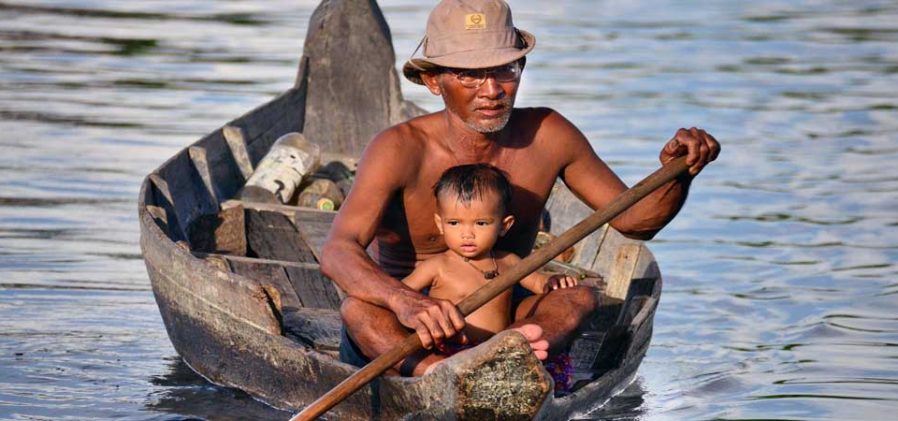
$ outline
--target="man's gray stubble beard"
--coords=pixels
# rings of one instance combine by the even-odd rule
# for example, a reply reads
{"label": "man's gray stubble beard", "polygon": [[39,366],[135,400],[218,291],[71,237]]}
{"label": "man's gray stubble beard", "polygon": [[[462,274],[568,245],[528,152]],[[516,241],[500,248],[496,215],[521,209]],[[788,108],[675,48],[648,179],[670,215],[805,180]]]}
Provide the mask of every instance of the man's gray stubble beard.
{"label": "man's gray stubble beard", "polygon": [[470,119],[463,122],[469,128],[480,133],[485,134],[495,133],[503,130],[509,121],[513,111],[514,99],[506,97],[500,100],[501,105],[508,111],[498,119],[484,124],[480,124],[475,121],[473,115]]}
{"label": "man's gray stubble beard", "polygon": [[507,124],[510,119],[512,113],[510,108],[507,113],[498,120],[491,124],[479,124],[473,121],[464,121],[464,124],[470,129],[483,134],[495,133],[501,131]]}

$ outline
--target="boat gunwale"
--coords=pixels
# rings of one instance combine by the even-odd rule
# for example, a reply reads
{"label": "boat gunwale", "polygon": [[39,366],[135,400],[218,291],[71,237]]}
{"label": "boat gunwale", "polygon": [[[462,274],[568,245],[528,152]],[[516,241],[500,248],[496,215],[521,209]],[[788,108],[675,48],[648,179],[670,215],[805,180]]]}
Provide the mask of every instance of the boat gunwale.
{"label": "boat gunwale", "polygon": [[[221,127],[214,130],[177,152],[144,178],[139,192],[138,211],[141,228],[141,243],[157,302],[161,299],[157,291],[157,280],[152,275],[156,265],[171,263],[155,261],[147,255],[146,250],[153,249],[158,253],[149,256],[168,255],[183,262],[187,266],[194,267],[237,286],[244,291],[257,291],[262,287],[256,280],[218,267],[212,263],[191,253],[188,235],[193,223],[203,215],[177,209],[175,201],[171,200],[171,214],[165,217],[176,219],[162,226],[164,222],[151,207],[155,207],[167,214],[164,204],[156,203],[162,187],[153,179],[167,181],[163,178],[167,172],[176,170],[175,165],[189,165],[185,170],[202,181],[218,212],[222,211],[224,204],[231,198],[217,196],[220,191],[234,191],[233,186],[227,188],[217,185],[221,180],[210,176],[207,167],[205,176],[194,160],[203,153],[191,153],[198,150],[207,151],[202,144],[219,140],[223,142],[219,147],[232,154],[223,129],[230,126],[239,128],[249,140],[244,139],[244,146],[247,153],[255,146],[256,155],[249,154],[250,161],[261,159],[258,148],[265,145],[257,142],[267,142],[266,151],[277,136],[269,135],[289,124],[301,131],[305,123],[305,103],[308,86],[307,74],[308,58],[304,57],[301,61],[297,84]],[[609,370],[589,384],[565,397],[554,398],[554,384],[544,399],[538,417],[548,417],[558,410],[558,404],[581,405],[592,396],[588,390],[592,385],[595,390],[606,386],[604,378],[613,386],[621,386],[618,382],[609,382],[612,378],[633,378],[649,345],[654,314],[657,309],[651,308],[646,316],[646,323],[636,327],[634,334],[646,339],[640,349],[627,348],[621,366]],[[328,366],[354,371],[354,367],[280,334],[254,326],[258,332],[273,338],[275,344],[283,344],[286,351],[297,353],[298,358],[310,358],[319,362],[322,368]],[[426,383],[427,376],[414,378],[394,377],[385,378],[381,384],[387,387],[380,389],[413,391],[395,398],[400,401],[413,397],[414,389]],[[633,262],[632,271],[642,270],[644,274],[650,272],[650,266],[654,263],[656,274],[651,296],[660,299],[661,279],[654,256],[644,244],[640,243],[636,258],[643,259],[642,267]],[[261,121],[269,120],[271,115],[287,116],[293,110],[295,122],[276,121],[267,126],[257,124],[256,117]],[[246,386],[211,379],[213,383],[231,387],[245,388]],[[618,313],[621,317],[632,298],[628,293]],[[175,343],[167,315],[164,319],[171,340]],[[195,299],[212,303],[206,296],[191,293]],[[353,409],[340,404],[336,409],[338,413]],[[177,352],[193,368],[188,359],[176,345]],[[260,307],[276,320],[271,308]],[[271,398],[266,402],[275,407],[284,406],[276,404]],[[245,133],[254,123],[256,132]],[[168,304],[159,303],[160,311]],[[422,413],[426,413],[427,408],[417,408]],[[628,282],[634,279],[635,273],[631,273]],[[180,193],[173,191],[168,191],[169,196]],[[210,377],[194,369],[206,379]],[[604,245],[605,232],[599,248]],[[285,107],[277,108],[282,101]],[[462,359],[464,353],[455,356]],[[165,281],[174,282],[174,277]],[[239,158],[232,156],[236,163]],[[288,402],[286,406],[296,405]],[[180,220],[186,214],[186,220]],[[580,266],[588,270],[593,268]]]}

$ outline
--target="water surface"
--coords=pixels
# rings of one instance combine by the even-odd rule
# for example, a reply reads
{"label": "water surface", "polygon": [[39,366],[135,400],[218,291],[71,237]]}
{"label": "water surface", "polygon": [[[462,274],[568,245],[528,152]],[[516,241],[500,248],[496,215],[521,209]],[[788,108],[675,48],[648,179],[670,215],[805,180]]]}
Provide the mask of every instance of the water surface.
{"label": "water surface", "polygon": [[[632,387],[598,411],[581,419],[666,420],[695,419],[860,420],[891,419],[898,406],[898,193],[898,5],[891,1],[664,1],[514,0],[516,25],[535,34],[539,42],[528,61],[518,105],[555,107],[581,128],[599,153],[628,182],[633,183],[656,167],[658,150],[678,127],[701,126],[725,145],[720,160],[697,179],[685,210],[652,244],[665,277],[665,292],[656,319],[654,341]],[[239,392],[209,385],[180,362],[166,337],[139,252],[136,198],[141,178],[189,143],[291,86],[314,1],[147,1],[3,0],[0,7],[0,419],[287,419],[290,414],[270,409]],[[420,39],[431,2],[381,1],[401,64]],[[404,82],[405,95],[432,111],[441,104],[421,88]]]}

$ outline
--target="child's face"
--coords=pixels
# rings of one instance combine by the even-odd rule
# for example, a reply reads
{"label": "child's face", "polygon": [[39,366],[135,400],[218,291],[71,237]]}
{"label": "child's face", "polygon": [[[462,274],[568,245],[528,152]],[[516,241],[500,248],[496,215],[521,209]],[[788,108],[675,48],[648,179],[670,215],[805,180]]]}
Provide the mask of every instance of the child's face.
{"label": "child's face", "polygon": [[488,256],[500,236],[504,235],[514,222],[513,215],[502,215],[499,195],[494,192],[486,192],[485,194],[474,198],[467,206],[458,200],[457,196],[451,193],[445,193],[439,198],[438,213],[434,215],[436,224],[442,235],[449,249],[462,256],[473,259]]}

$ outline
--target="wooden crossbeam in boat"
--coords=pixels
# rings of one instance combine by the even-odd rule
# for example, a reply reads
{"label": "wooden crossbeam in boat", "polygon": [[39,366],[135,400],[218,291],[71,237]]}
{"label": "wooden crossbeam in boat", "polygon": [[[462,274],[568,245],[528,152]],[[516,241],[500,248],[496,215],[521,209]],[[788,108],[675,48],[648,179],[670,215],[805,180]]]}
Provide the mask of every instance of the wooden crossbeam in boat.
{"label": "wooden crossbeam in boat", "polygon": [[216,207],[219,205],[219,201],[210,169],[209,163],[207,157],[206,149],[200,146],[190,146],[188,149],[188,153],[193,165],[201,179]]}
{"label": "wooden crossbeam in boat", "polygon": [[232,271],[239,273],[233,268],[238,267],[245,268],[253,265],[279,267],[285,272],[287,279],[298,297],[301,306],[311,308],[337,309],[342,301],[347,295],[334,283],[320,272],[320,267],[317,263],[307,262],[299,262],[211,253],[193,252],[194,256],[205,259],[222,260],[228,262]]}
{"label": "wooden crossbeam in boat", "polygon": [[246,140],[243,131],[240,127],[229,125],[225,125],[222,129],[222,134],[242,175],[245,181],[253,174],[253,167],[246,145]]}
{"label": "wooden crossbeam in boat", "polygon": [[328,231],[336,213],[288,205],[252,202],[233,199],[222,203],[221,208],[225,209],[240,206],[246,209],[251,209],[259,211],[280,212],[289,218],[305,240],[316,260],[320,261],[322,248]]}
{"label": "wooden crossbeam in boat", "polygon": [[246,222],[246,239],[248,247],[256,256],[278,260],[306,262],[314,262],[318,260],[314,253],[312,252],[307,239],[303,232],[294,225],[291,218],[278,212],[251,209],[247,209],[245,214]]}

